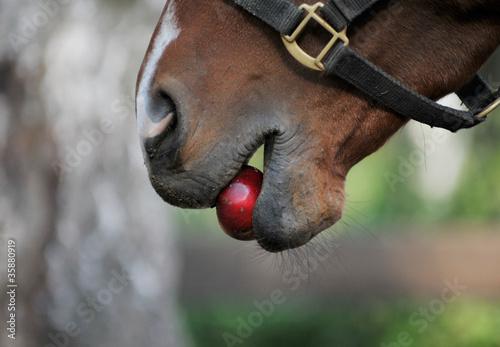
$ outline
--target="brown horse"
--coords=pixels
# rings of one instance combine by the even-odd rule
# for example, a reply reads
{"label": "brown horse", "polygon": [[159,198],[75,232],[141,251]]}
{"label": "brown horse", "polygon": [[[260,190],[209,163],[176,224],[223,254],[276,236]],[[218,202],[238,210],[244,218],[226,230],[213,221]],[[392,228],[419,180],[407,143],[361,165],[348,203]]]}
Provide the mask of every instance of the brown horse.
{"label": "brown horse", "polygon": [[[153,187],[168,203],[184,208],[205,208],[213,206],[218,193],[233,177],[259,146],[265,143],[264,183],[253,214],[254,231],[261,248],[274,252],[301,246],[342,218],[345,201],[344,182],[349,170],[357,163],[378,149],[407,121],[340,80],[303,67],[288,54],[279,35],[268,26],[228,0],[169,0],[166,5],[139,74],[137,89],[137,113],[146,164]],[[349,27],[350,47],[388,73],[416,91],[434,100],[457,90],[469,80],[500,44],[500,2],[496,0],[402,0],[376,6]],[[320,51],[324,45],[317,28],[305,32],[303,39],[309,51]],[[311,4],[317,1],[301,0]]]}

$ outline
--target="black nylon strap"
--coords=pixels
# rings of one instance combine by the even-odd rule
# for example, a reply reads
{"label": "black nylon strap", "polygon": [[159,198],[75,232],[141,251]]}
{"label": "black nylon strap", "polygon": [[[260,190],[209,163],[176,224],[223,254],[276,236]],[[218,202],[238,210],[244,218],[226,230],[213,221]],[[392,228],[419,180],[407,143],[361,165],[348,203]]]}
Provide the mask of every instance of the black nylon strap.
{"label": "black nylon strap", "polygon": [[[290,35],[299,24],[303,13],[296,5],[287,0],[234,0],[235,3],[265,22],[283,35]],[[331,0],[321,8],[321,12],[326,20],[338,31],[342,30],[352,22],[356,18],[380,0]]]}
{"label": "black nylon strap", "polygon": [[443,106],[427,98],[411,89],[396,79],[389,75],[348,47],[343,45],[337,45],[324,63],[328,74],[334,74],[373,98],[392,110],[401,115],[432,126],[444,128],[454,132],[462,128],[469,128],[485,120],[479,119],[471,112],[457,110]]}
{"label": "black nylon strap", "polygon": [[287,0],[234,0],[234,2],[272,27],[283,35],[291,35],[302,19],[303,11],[289,1]]}
{"label": "black nylon strap", "polygon": [[321,8],[321,12],[330,25],[332,25],[336,31],[341,31],[351,23],[355,19],[380,0],[331,0]]}

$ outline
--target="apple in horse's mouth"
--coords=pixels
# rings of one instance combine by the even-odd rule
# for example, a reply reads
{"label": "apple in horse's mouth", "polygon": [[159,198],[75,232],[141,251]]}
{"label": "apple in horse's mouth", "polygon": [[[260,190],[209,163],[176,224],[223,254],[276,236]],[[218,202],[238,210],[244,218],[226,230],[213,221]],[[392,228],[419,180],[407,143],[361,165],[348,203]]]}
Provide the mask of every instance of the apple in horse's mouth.
{"label": "apple in horse's mouth", "polygon": [[226,234],[238,240],[246,241],[255,239],[252,220],[254,207],[262,186],[263,174],[257,169],[253,167],[245,165],[228,185],[222,190],[217,198],[216,206],[217,216],[221,227]]}

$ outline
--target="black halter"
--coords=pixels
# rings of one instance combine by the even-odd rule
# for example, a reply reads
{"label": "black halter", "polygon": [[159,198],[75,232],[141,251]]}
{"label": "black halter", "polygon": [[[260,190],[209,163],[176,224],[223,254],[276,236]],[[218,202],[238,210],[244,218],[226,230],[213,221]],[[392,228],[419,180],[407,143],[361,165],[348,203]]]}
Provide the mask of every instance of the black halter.
{"label": "black halter", "polygon": [[[400,115],[434,127],[440,127],[454,132],[460,129],[472,127],[484,121],[487,115],[500,105],[499,91],[493,92],[484,80],[477,75],[456,93],[470,111],[462,111],[443,106],[418,93],[383,71],[350,48],[346,34],[349,24],[380,0],[330,0],[326,4],[304,5],[298,7],[287,0],[232,0],[237,4],[281,33],[285,45],[292,55],[303,64],[313,69],[323,71],[328,75],[335,75]],[[333,38],[317,57],[311,57],[298,46],[296,39],[312,19],[332,34]]]}

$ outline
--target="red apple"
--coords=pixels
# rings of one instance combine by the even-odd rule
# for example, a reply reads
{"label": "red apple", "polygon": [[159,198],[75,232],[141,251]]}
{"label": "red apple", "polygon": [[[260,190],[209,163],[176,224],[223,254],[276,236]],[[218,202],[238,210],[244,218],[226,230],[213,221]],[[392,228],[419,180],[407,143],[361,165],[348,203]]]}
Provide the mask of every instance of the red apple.
{"label": "red apple", "polygon": [[254,240],[255,238],[253,231],[252,217],[254,206],[262,186],[263,174],[257,169],[253,167],[245,165],[232,181],[222,190],[217,199],[216,208],[218,220],[221,227],[226,234],[238,240]]}

